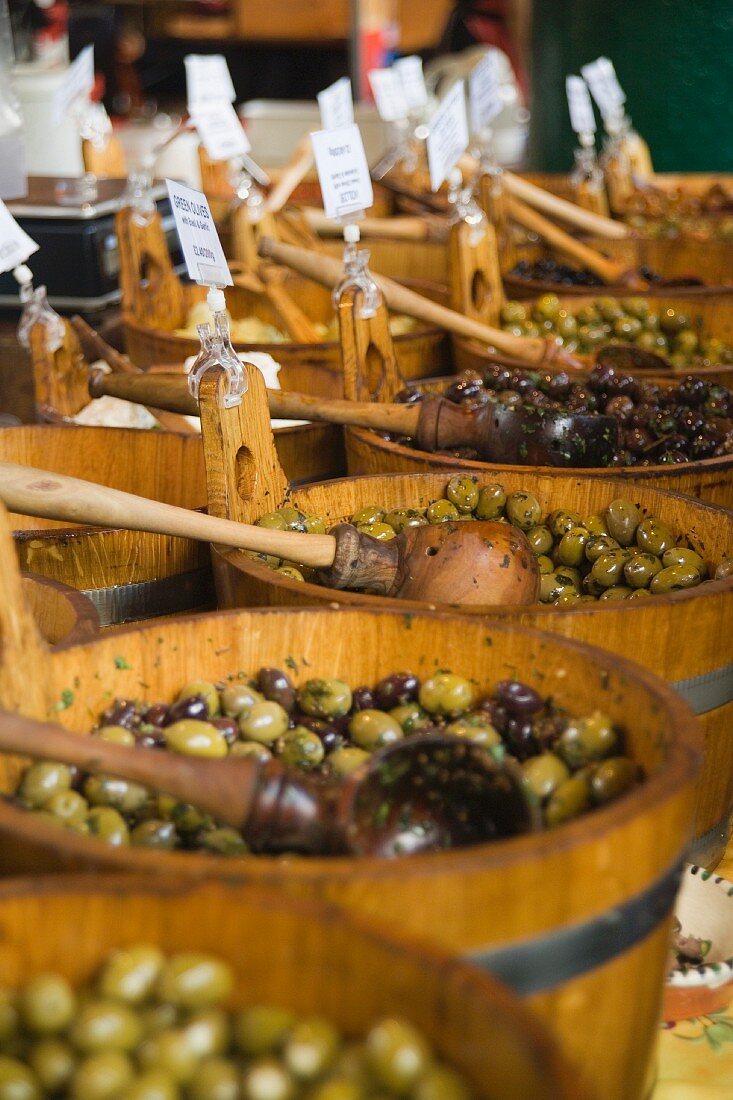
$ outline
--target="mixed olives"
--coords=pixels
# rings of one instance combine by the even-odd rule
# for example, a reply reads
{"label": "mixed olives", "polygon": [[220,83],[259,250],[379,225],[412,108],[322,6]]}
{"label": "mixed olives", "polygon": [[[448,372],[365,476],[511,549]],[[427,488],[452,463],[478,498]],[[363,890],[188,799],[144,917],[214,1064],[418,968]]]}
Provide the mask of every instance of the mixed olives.
{"label": "mixed olives", "polygon": [[235,1010],[229,1006],[237,981],[228,963],[214,956],[194,952],[167,956],[155,945],[137,944],[110,953],[90,986],[76,990],[62,974],[38,973],[16,990],[0,986],[0,1099],[5,1100],[41,1100],[58,1096],[76,1100],[300,1100],[364,1100],[368,1097],[400,1097],[409,1100],[470,1100],[473,1091],[460,1074],[438,1059],[422,1032],[400,1017],[381,1018],[362,1039],[346,1038],[329,1018],[299,1015],[277,1005],[255,1004]]}
{"label": "mixed olives", "polygon": [[[645,598],[692,588],[709,579],[723,579],[733,574],[733,558],[726,558],[712,570],[700,552],[685,544],[685,537],[658,517],[644,513],[632,499],[614,499],[601,514],[585,515],[560,508],[545,514],[536,496],[524,491],[507,492],[500,482],[482,482],[472,475],[456,475],[447,482],[444,495],[424,508],[395,508],[388,510],[376,504],[362,507],[348,519],[361,532],[379,540],[391,539],[406,528],[436,523],[481,520],[504,521],[523,531],[538,562],[541,575],[540,601],[567,608],[598,601]],[[272,527],[282,524],[292,530],[326,529],[322,519],[288,507],[262,517],[258,523]],[[293,579],[318,581],[317,574],[268,556],[251,553],[252,558]]]}
{"label": "mixed olives", "polygon": [[[447,385],[442,393],[446,399],[471,409],[493,402],[512,407],[522,406],[557,412],[612,416],[619,423],[619,443],[611,464],[622,467],[676,464],[733,454],[733,396],[728,388],[691,375],[663,384],[637,378],[609,364],[598,363],[579,379],[568,374],[509,369],[496,364],[488,365],[482,372],[466,370]],[[395,401],[414,404],[423,400],[426,391],[417,384],[397,393]],[[469,460],[479,460],[478,452],[467,447],[442,452]],[[409,437],[386,436],[406,446],[415,445]]]}
{"label": "mixed olives", "polygon": [[501,309],[501,324],[503,329],[520,336],[553,336],[560,345],[587,355],[602,345],[617,343],[631,344],[669,359],[675,368],[683,371],[719,363],[733,363],[733,348],[714,337],[704,335],[695,319],[672,307],[655,308],[654,301],[638,297],[624,298],[600,297],[572,312],[563,306],[555,294],[545,294],[533,302],[508,301]]}
{"label": "mixed olives", "polygon": [[[209,758],[249,755],[265,761],[274,759],[324,778],[347,778],[378,750],[411,735],[451,734],[478,743],[497,759],[510,755],[524,767],[528,788],[541,805],[545,823],[551,827],[620,795],[638,780],[638,768],[623,752],[622,734],[601,711],[576,719],[520,681],[504,680],[488,692],[471,679],[441,669],[421,680],[410,672],[392,673],[375,684],[353,687],[339,678],[309,678],[297,686],[283,670],[263,667],[252,680],[236,677],[217,683],[199,680],[185,684],[172,703],[117,699],[101,716],[91,735],[123,745]],[[235,857],[248,855],[247,844],[237,830],[223,826],[193,806],[130,781],[103,775],[88,775],[61,763],[37,762],[26,768],[15,795],[16,803],[47,821],[112,845],[164,850],[193,850]]]}
{"label": "mixed olives", "polygon": [[[603,280],[588,268],[579,268],[563,262],[551,256],[544,256],[534,261],[520,260],[509,273],[513,277],[530,282],[558,284],[564,286],[578,286],[592,288],[598,288],[604,285]],[[637,273],[649,283],[657,283],[662,281],[661,276],[642,265]],[[685,285],[685,280],[675,280],[675,285]]]}

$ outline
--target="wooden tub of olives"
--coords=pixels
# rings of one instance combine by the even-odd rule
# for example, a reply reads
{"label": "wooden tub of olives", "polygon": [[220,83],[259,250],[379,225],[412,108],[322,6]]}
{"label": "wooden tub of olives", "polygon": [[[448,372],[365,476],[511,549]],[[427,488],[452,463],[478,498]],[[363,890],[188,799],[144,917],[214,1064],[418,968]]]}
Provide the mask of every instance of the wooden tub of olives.
{"label": "wooden tub of olives", "polygon": [[[591,1100],[595,1093],[584,1088],[541,1022],[497,981],[438,950],[322,904],[286,899],[276,892],[232,883],[201,886],[139,877],[47,877],[0,883],[3,1031],[0,1041],[0,1079],[9,1096],[34,1097],[39,1083],[56,1095],[60,1087],[88,1100],[114,1095],[124,1100],[178,1096],[177,1079],[193,1100],[258,1097],[299,1095],[306,1089],[315,1098],[358,1095],[364,1077],[386,1097],[398,1097],[408,1088],[415,1096],[443,1100],[516,1100],[541,1095],[548,1100]],[[25,1053],[17,1053],[19,1035],[29,1037]]]}
{"label": "wooden tub of olives", "polygon": [[[54,824],[10,801],[0,800],[0,857],[6,873],[75,870],[146,871],[160,886],[167,877],[217,878],[229,898],[234,884],[275,886],[291,895],[326,900],[404,932],[425,935],[512,983],[543,1016],[568,1056],[601,1098],[641,1098],[651,1069],[673,899],[690,830],[698,733],[688,709],[655,677],[620,658],[515,624],[496,625],[480,616],[434,615],[406,607],[399,612],[356,607],[243,611],[175,619],[101,636],[98,642],[47,652],[22,608],[12,567],[0,571],[0,688],[5,708],[55,720],[81,736],[114,699],[169,700],[192,680],[239,684],[263,665],[284,670],[295,686],[325,682],[318,697],[332,696],[327,685],[337,676],[353,685],[373,684],[399,669],[426,681],[447,667],[481,693],[510,676],[576,716],[603,709],[610,723],[624,731],[624,751],[643,769],[643,783],[590,815],[546,831],[468,848],[391,860],[369,857],[227,856],[103,843],[101,839]],[[7,795],[16,790],[28,761],[5,756],[0,766],[0,786]],[[100,926],[136,941],[135,903],[124,901],[125,921],[100,916]],[[214,944],[230,926],[241,944],[238,909],[228,903],[229,920],[199,922]],[[68,918],[67,956],[74,959],[79,924]],[[263,940],[278,957],[281,943],[271,928]],[[94,943],[94,916],[83,921],[87,945]],[[635,989],[635,1012],[628,1012],[628,988]],[[50,910],[41,906],[47,928]],[[608,921],[618,932],[607,936]]]}
{"label": "wooden tub of olives", "polygon": [[[728,566],[724,577],[703,582],[694,565],[686,576],[665,574],[655,596],[597,600],[564,608],[540,604],[525,607],[471,606],[466,613],[540,627],[626,655],[633,636],[637,660],[672,684],[692,702],[706,733],[704,768],[697,790],[695,861],[712,867],[721,857],[733,823],[733,670],[719,642],[733,630],[733,577]],[[266,516],[265,524],[321,531],[366,509],[377,509],[382,514],[401,509],[425,510],[437,499],[434,520],[454,518],[457,510],[444,496],[449,478],[448,471],[413,474],[386,474],[334,480],[290,490],[274,453],[262,382],[252,374],[248,393],[238,409],[219,409],[216,388],[223,383],[212,374],[201,382],[202,417],[209,483],[209,511],[251,524]],[[689,547],[711,577],[733,554],[733,514],[721,508],[630,480],[522,468],[490,474],[473,489],[490,484],[489,495],[530,494],[535,520],[523,522],[528,529],[556,510],[571,512],[570,527],[586,517],[603,526],[605,509],[615,500],[628,500],[635,516],[663,538],[659,548]],[[269,563],[241,551],[214,545],[212,557],[219,607],[318,605],[378,606],[410,612],[434,608],[427,603],[326,588],[274,560]],[[503,508],[490,503],[483,518],[502,516]],[[291,510],[273,518],[278,503]]]}
{"label": "wooden tub of olives", "polygon": [[[190,308],[206,299],[206,288],[180,282],[173,268],[160,222],[156,215],[144,226],[137,224],[129,207],[117,215],[117,232],[120,244],[120,277],[126,350],[135,364],[144,368],[154,364],[181,363],[189,356],[199,354],[200,343],[196,335],[183,334]],[[307,392],[314,395],[338,397],[342,394],[339,342],[335,336],[313,344],[288,342],[268,343],[245,343],[232,339],[235,351],[270,353],[281,366],[279,378],[283,388]],[[414,329],[394,337],[402,373],[407,379],[439,373],[444,367],[447,345],[445,332],[422,324]],[[328,326],[333,320],[333,308],[330,291],[300,276],[288,274],[283,286],[313,322]],[[268,326],[282,327],[273,306],[265,297],[241,286],[227,288],[227,307],[233,320],[255,317]]]}

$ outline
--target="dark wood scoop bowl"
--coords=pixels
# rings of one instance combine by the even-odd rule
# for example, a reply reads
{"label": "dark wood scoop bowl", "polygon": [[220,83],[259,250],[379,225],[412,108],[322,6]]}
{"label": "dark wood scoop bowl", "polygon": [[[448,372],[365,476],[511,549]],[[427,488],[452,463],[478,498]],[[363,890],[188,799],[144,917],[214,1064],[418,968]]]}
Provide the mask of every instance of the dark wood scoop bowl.
{"label": "dark wood scoop bowl", "polygon": [[73,765],[86,772],[111,774],[166,793],[213,815],[216,820],[239,830],[252,851],[260,853],[349,854],[390,857],[471,845],[537,829],[538,814],[527,798],[520,768],[511,761],[496,762],[484,748],[466,739],[444,735],[410,737],[372,755],[367,763],[345,780],[337,781],[286,769],[276,760],[264,762],[246,757],[210,760],[143,748],[127,748],[93,737],[82,737],[55,725],[0,711],[0,751]]}
{"label": "dark wood scoop bowl", "polygon": [[235,522],[140,497],[86,481],[35,468],[0,461],[0,498],[10,511],[76,523],[152,532],[202,540],[279,557],[318,569],[321,582],[331,588],[366,589],[378,595],[418,599],[437,604],[527,604],[536,602],[539,592],[539,569],[526,537],[510,524],[482,521],[452,522],[407,529],[390,541],[379,541],[347,523],[337,525],[330,534],[320,535],[277,530]]}
{"label": "dark wood scoop bowl", "polygon": [[[483,460],[496,463],[581,468],[610,466],[618,446],[618,420],[609,416],[539,411],[524,407],[514,408],[494,403],[471,409],[456,404],[437,395],[427,395],[419,405],[359,402],[322,398],[268,389],[269,412],[276,417],[297,418],[363,427],[413,438],[421,449],[430,452],[461,447],[474,448]],[[90,376],[89,392],[94,398],[105,394],[189,415],[198,415],[198,404],[188,392],[186,380],[181,374],[107,375],[97,371]]]}

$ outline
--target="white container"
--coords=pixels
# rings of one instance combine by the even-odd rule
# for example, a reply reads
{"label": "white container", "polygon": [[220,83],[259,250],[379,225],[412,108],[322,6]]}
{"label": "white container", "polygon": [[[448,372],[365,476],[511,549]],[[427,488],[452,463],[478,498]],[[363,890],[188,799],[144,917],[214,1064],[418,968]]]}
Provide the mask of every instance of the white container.
{"label": "white container", "polygon": [[[258,100],[245,101],[237,110],[245,125],[252,147],[251,155],[255,161],[265,167],[278,167],[287,162],[295,147],[305,134],[321,129],[320,113],[316,101]],[[383,153],[390,139],[389,126],[382,121],[373,105],[355,104],[354,115],[361,132],[368,163],[373,164]]]}
{"label": "white container", "polygon": [[16,64],[13,70],[16,91],[25,123],[26,167],[29,175],[79,177],[84,171],[80,137],[74,124],[66,117],[60,123],[52,120],[52,101],[55,93],[66,77],[68,66],[49,69],[38,63]]}

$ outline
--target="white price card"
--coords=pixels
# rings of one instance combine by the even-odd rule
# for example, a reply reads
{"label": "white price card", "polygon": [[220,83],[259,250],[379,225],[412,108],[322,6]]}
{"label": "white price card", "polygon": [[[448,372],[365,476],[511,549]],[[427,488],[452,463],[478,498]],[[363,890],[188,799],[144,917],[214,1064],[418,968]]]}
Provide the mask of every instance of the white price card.
{"label": "white price card", "polygon": [[368,166],[361,136],[358,125],[353,124],[338,130],[313,132],[311,137],[322,194],[326,216],[333,219],[353,212],[370,208],[373,203],[373,190]]}
{"label": "white price card", "polygon": [[575,75],[568,75],[566,79],[566,90],[571,126],[574,132],[579,135],[594,134],[596,130],[596,121],[588,87],[584,79]]}
{"label": "white price card", "polygon": [[197,104],[221,101],[233,102],[237,98],[225,57],[221,55],[203,55],[189,54],[184,59],[186,74],[188,108],[190,113]]}
{"label": "white price card", "polygon": [[230,102],[221,100],[216,102],[195,104],[191,109],[191,118],[210,160],[215,161],[226,161],[248,153],[251,147],[236,111]]}
{"label": "white price card", "polygon": [[54,124],[59,124],[79,98],[89,98],[94,85],[94,45],[88,45],[79,54],[69,68],[64,79],[55,92],[52,98],[51,108],[52,120]]}
{"label": "white price card", "polygon": [[471,130],[474,134],[479,134],[486,129],[503,108],[500,80],[496,53],[491,49],[473,69],[469,77],[469,99]]}
{"label": "white price card", "polygon": [[428,104],[428,96],[423,71],[422,58],[413,55],[399,59],[393,66],[400,79],[409,110],[420,109]]}
{"label": "white price card", "polygon": [[601,57],[581,68],[581,72],[590,87],[593,96],[604,119],[617,113],[621,110],[626,98],[616,76],[615,70],[609,59]]}
{"label": "white price card", "polygon": [[373,69],[368,73],[368,77],[377,110],[383,121],[392,122],[406,118],[409,112],[408,105],[401,80],[395,68]]}
{"label": "white price card", "polygon": [[427,149],[431,186],[433,192],[437,191],[468,145],[469,137],[465,98],[465,81],[459,81],[453,86],[431,118],[429,132],[427,139]]}
{"label": "white price card", "polygon": [[344,77],[319,93],[317,97],[323,130],[335,130],[351,125],[354,121],[354,114],[351,83],[348,77]]}
{"label": "white price card", "polygon": [[198,283],[211,286],[232,286],[233,281],[205,194],[166,178],[166,183],[177,230],[189,277]]}
{"label": "white price card", "polygon": [[0,199],[0,274],[10,271],[27,260],[29,256],[36,252],[39,246],[28,236],[11,215],[4,203]]}

